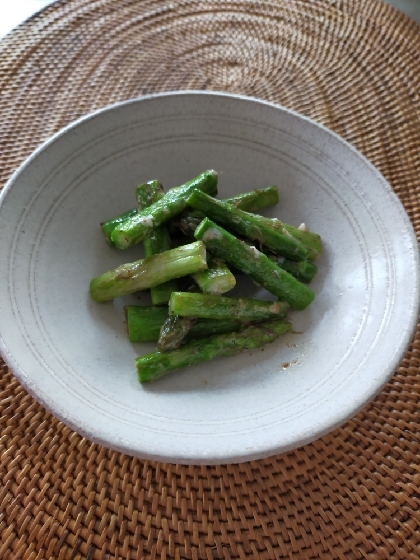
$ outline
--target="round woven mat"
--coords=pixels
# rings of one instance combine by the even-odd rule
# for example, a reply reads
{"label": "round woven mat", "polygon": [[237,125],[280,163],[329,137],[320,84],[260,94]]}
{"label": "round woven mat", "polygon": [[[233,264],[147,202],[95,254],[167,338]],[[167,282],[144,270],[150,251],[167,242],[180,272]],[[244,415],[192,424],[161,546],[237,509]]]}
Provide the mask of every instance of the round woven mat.
{"label": "round woven mat", "polygon": [[[240,465],[199,467],[162,464],[130,458],[87,441],[53,418],[27,394],[3,364],[1,370],[0,559],[244,559],[418,559],[420,555],[420,374],[420,329],[397,372],[383,391],[363,412],[329,435],[292,453]],[[420,27],[378,0],[296,0],[250,1],[60,0],[0,41],[0,187],[28,154],[54,132],[78,117],[113,102],[147,93],[175,89],[223,90],[259,97],[288,106],[328,126],[354,144],[381,170],[398,194],[420,236]]]}

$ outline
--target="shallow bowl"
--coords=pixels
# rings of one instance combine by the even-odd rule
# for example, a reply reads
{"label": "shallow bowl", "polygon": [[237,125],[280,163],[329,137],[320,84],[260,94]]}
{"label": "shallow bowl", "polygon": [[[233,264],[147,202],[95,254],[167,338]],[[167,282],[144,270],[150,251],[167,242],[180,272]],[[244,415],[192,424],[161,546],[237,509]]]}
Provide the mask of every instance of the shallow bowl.
{"label": "shallow bowl", "polygon": [[[0,349],[6,362],[28,391],[60,420],[89,439],[130,455],[170,462],[205,464],[246,461],[290,450],[318,438],[351,417],[378,393],[400,363],[414,330],[419,308],[418,248],[413,228],[400,202],[380,173],[357,151],[333,133],[302,116],[266,102],[224,94],[184,92],[152,96],[118,104],[72,123],[37,150],[14,174],[0,197]],[[159,178],[168,189],[212,167],[220,172],[219,194],[223,197],[277,183],[281,202],[265,214],[298,225],[303,222],[322,236],[324,251],[318,262],[319,272],[312,284],[317,298],[305,311],[291,313],[295,331],[262,349],[208,362],[171,374],[151,385],[139,385],[134,366],[134,357],[154,350],[152,344],[132,344],[127,340],[122,307],[128,303],[149,303],[144,293],[101,305],[89,299],[89,279],[122,263],[139,259],[143,251],[137,246],[123,252],[106,246],[98,223],[134,206],[134,186],[151,178]],[[264,292],[246,281],[239,289],[248,295],[267,297]]]}

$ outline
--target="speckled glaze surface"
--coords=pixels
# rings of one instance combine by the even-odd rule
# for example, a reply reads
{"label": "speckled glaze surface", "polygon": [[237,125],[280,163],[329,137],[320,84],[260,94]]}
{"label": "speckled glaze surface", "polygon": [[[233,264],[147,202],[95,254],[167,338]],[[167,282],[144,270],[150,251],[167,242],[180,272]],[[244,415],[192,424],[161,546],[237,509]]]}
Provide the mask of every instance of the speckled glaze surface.
{"label": "speckled glaze surface", "polygon": [[[11,240],[0,251],[0,283],[7,288],[0,292],[0,350],[9,367],[34,397],[70,427],[94,441],[135,456],[173,462],[203,464],[245,461],[292,449],[323,435],[350,417],[376,395],[398,365],[414,331],[419,305],[418,251],[413,229],[399,200],[379,172],[343,140],[309,120],[276,105],[232,95],[188,92],[153,96],[116,105],[72,124],[39,149],[14,175],[0,197],[0,235]],[[134,206],[133,188],[142,181],[158,177],[167,189],[181,183],[209,167],[220,171],[219,192],[223,197],[275,183],[279,186],[280,203],[266,214],[296,224],[303,222],[323,236],[324,250],[313,286],[317,299],[306,311],[292,314],[295,332],[262,349],[203,364],[167,376],[154,384],[142,387],[135,376],[134,357],[152,350],[154,345],[130,344],[126,338],[122,305],[139,301],[134,296],[103,305],[92,302],[87,291],[91,277],[143,255],[139,246],[123,252],[107,247],[98,223]],[[245,283],[242,293],[264,296],[254,287]]]}

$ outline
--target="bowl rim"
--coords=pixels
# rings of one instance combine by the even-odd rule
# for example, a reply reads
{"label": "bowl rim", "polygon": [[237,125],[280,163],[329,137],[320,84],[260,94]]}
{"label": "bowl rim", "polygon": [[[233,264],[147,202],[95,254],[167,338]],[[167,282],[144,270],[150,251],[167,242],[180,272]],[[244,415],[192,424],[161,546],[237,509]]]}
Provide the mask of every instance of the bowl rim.
{"label": "bowl rim", "polygon": [[416,330],[420,306],[420,256],[417,237],[412,223],[401,201],[389,183],[376,167],[359,151],[349,142],[327,127],[306,116],[279,104],[249,96],[218,91],[175,90],[141,96],[114,103],[84,115],[66,125],[38,146],[19,166],[13,173],[0,193],[0,214],[8,192],[12,189],[22,172],[44,151],[57,140],[82,124],[118,108],[156,99],[192,96],[216,97],[255,103],[279,110],[320,130],[332,137],[362,161],[378,179],[399,208],[408,235],[414,248],[413,254],[416,276],[414,280],[413,309],[399,345],[399,351],[394,354],[387,367],[376,378],[369,391],[352,400],[339,414],[335,414],[333,422],[325,417],[316,427],[299,440],[292,443],[259,446],[254,446],[250,452],[245,449],[240,453],[236,450],[224,453],[220,456],[179,452],[176,458],[171,452],[167,453],[149,449],[135,451],[121,441],[113,437],[107,439],[92,433],[81,423],[71,421],[62,410],[57,409],[32,386],[31,380],[20,367],[18,361],[9,351],[2,336],[0,319],[0,353],[9,369],[31,396],[55,417],[83,436],[108,448],[145,459],[186,464],[218,464],[247,461],[262,458],[289,451],[313,441],[332,431],[354,416],[374,399],[393,375],[404,357]]}

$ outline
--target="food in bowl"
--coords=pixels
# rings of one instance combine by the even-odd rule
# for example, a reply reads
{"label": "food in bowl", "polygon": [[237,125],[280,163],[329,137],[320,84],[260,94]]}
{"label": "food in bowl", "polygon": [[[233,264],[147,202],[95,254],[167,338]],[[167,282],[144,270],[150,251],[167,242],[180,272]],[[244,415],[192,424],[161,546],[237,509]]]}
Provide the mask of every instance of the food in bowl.
{"label": "food in bowl", "polygon": [[[154,381],[169,372],[220,356],[234,355],[242,350],[259,348],[292,330],[292,324],[286,318],[290,307],[302,311],[314,300],[314,293],[307,285],[317,273],[317,267],[311,261],[321,255],[321,237],[302,226],[298,228],[254,213],[260,209],[278,202],[278,190],[274,186],[241,194],[226,200],[217,200],[210,195],[217,195],[218,173],[209,169],[181,186],[170,189],[165,195],[159,180],[147,181],[136,188],[137,207],[100,224],[108,244],[123,250],[144,241],[145,258],[122,265],[91,280],[89,293],[96,302],[101,303],[142,290],[150,289],[153,307],[127,306],[125,310],[129,340],[133,342],[157,339],[157,351],[137,358],[135,362],[140,383]],[[229,266],[250,276],[254,282],[279,299],[273,302],[241,297],[221,296],[235,287],[236,279]],[[178,279],[184,280],[184,291],[179,291]],[[167,304],[167,314],[162,314],[159,305]],[[155,328],[155,335],[151,339],[150,322]]]}

